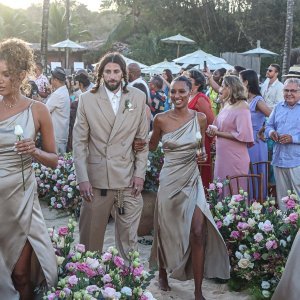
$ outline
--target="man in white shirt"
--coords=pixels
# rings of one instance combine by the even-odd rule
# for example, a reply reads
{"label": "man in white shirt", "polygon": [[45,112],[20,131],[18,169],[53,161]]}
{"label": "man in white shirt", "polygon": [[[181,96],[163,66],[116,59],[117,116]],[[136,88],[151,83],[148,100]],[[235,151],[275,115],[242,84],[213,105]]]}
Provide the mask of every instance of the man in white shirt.
{"label": "man in white shirt", "polygon": [[137,63],[129,63],[127,67],[128,82],[128,86],[132,86],[135,87],[135,84],[141,84],[144,86],[147,98],[147,104],[149,100],[150,102],[150,90],[147,83],[145,81],[141,76],[141,69]]}
{"label": "man in white shirt", "polygon": [[69,130],[70,108],[70,102],[69,93],[67,88],[65,84],[66,76],[64,69],[60,67],[56,67],[55,69],[51,71],[52,76],[51,79],[51,84],[54,90],[48,99],[46,105],[49,110],[51,115],[54,128],[55,138],[56,143],[57,153],[63,154],[66,152],[66,148],[68,139]]}
{"label": "man in white shirt", "polygon": [[276,104],[283,100],[283,84],[278,80],[278,76],[280,72],[280,66],[277,64],[271,64],[268,68],[266,74],[267,79],[264,82],[261,88],[261,93],[267,105],[272,109],[276,106]]}

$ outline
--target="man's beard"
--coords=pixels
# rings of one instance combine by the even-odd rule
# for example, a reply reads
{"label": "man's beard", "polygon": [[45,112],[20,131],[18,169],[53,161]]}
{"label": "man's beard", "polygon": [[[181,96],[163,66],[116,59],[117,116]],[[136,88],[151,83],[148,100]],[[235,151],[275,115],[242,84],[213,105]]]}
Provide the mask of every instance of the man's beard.
{"label": "man's beard", "polygon": [[115,90],[119,89],[119,88],[121,85],[121,81],[108,82],[104,81],[104,83],[107,89],[111,91],[115,91]]}

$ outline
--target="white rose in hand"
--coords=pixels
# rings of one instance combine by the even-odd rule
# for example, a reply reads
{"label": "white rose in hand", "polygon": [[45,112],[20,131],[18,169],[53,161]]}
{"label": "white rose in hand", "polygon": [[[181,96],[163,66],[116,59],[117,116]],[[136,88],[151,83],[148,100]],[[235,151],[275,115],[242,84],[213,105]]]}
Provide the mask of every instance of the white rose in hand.
{"label": "white rose in hand", "polygon": [[16,125],[14,130],[14,134],[19,137],[23,135],[23,127],[22,129],[21,125]]}

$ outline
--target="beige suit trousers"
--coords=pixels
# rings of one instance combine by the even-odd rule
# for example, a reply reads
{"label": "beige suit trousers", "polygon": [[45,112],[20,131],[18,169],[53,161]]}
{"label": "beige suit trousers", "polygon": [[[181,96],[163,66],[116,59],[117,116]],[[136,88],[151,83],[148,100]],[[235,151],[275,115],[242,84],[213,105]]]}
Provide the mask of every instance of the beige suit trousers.
{"label": "beige suit trousers", "polygon": [[101,196],[101,190],[93,188],[94,200],[91,202],[84,201],[81,208],[80,215],[79,225],[80,239],[80,243],[85,244],[87,250],[94,251],[102,251],[107,223],[113,207],[115,205],[115,213],[114,217],[115,221],[115,240],[119,255],[128,261],[128,253],[132,250],[137,250],[137,240],[138,242],[137,232],[140,220],[143,204],[143,200],[141,195],[135,198],[131,194],[132,188],[124,188],[124,207],[125,213],[122,215],[119,214],[118,209],[114,203],[115,201],[116,190],[107,190],[107,196]]}

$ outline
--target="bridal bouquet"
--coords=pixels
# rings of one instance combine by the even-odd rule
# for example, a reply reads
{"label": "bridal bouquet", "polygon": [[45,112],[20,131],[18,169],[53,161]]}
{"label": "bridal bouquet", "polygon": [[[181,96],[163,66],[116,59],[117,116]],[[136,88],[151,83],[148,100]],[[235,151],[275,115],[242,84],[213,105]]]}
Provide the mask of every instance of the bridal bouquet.
{"label": "bridal bouquet", "polygon": [[262,203],[254,202],[247,204],[248,194],[241,190],[239,194],[231,197],[226,197],[220,201],[218,197],[220,187],[222,183],[215,182],[208,191],[211,210],[216,224],[226,243],[228,250],[232,267],[230,285],[235,289],[248,288],[257,299],[269,299],[272,295],[281,277],[289,253],[294,239],[300,226],[300,209],[297,196],[289,191],[287,196],[282,199],[286,206],[287,212],[280,211],[275,205],[275,200],[269,199]]}

